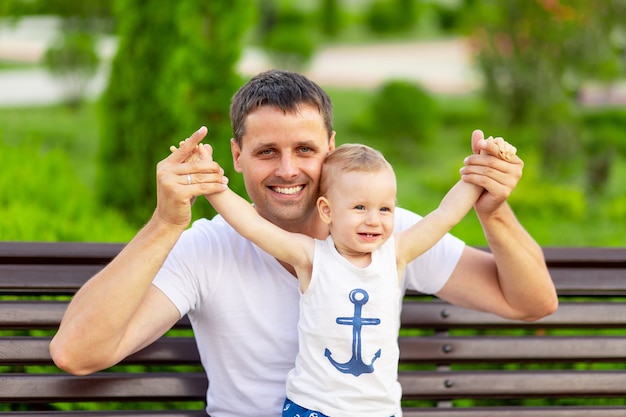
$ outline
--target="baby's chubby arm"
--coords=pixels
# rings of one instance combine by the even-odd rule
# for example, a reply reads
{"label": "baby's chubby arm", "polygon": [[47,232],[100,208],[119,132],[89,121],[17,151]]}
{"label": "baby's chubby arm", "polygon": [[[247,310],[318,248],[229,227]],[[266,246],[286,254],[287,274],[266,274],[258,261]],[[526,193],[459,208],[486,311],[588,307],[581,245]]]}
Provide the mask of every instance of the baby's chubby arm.
{"label": "baby's chubby arm", "polygon": [[[467,215],[483,192],[485,188],[463,181],[459,180],[444,197],[438,207],[410,228],[396,235],[398,265],[401,269],[410,262],[432,247],[447,233]],[[500,159],[507,161],[516,156],[516,148],[500,137],[496,138],[489,137],[484,141],[491,141],[498,146]]]}
{"label": "baby's chubby arm", "polygon": [[[227,186],[228,180],[224,177],[222,191],[204,195],[221,216],[240,234],[274,257],[293,266],[297,271],[309,270],[312,263],[313,256],[314,240],[310,237],[303,234],[289,232],[277,226],[260,216],[252,204],[234,192]],[[207,144],[200,144],[188,160],[212,160],[212,147]],[[173,145],[170,150],[174,151],[176,149]]]}

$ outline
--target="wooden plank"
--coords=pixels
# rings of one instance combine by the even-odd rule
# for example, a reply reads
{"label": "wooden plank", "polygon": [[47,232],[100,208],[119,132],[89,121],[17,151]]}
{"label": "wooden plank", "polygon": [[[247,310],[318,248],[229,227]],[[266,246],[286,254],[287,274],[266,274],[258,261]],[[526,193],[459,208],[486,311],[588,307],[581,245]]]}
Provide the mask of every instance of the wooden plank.
{"label": "wooden plank", "polygon": [[[6,259],[25,259],[27,263],[32,263],[40,259],[59,259],[65,263],[69,259],[86,260],[91,263],[93,259],[110,259],[117,255],[125,245],[121,243],[73,242],[35,242],[13,241],[0,241],[0,263],[6,263]],[[548,266],[563,266],[570,265],[600,267],[611,265],[617,265],[626,266],[626,249],[615,247],[542,247]],[[478,248],[484,250],[489,248]]]}
{"label": "wooden plank", "polygon": [[[158,365],[200,365],[200,359],[194,337],[163,337],[147,347],[125,359],[122,363],[127,364]],[[0,364],[7,365],[32,365],[53,364],[49,351],[50,337],[1,337],[0,342]]]}
{"label": "wooden plank", "polygon": [[423,399],[446,400],[469,398],[480,399],[485,398],[500,399],[547,398],[609,398],[626,396],[626,370],[614,371],[524,371],[414,371],[400,372],[399,379],[403,388],[404,399]]}
{"label": "wooden plank", "polygon": [[425,302],[406,301],[403,303],[401,320],[403,328],[434,329],[463,329],[467,328],[484,329],[541,329],[564,328],[587,328],[591,329],[606,328],[626,328],[626,302],[566,302],[561,302],[557,311],[553,314],[537,321],[531,322],[508,320],[495,315],[463,308],[439,301]]}
{"label": "wooden plank", "polygon": [[[68,303],[63,301],[31,300],[22,300],[16,301],[12,300],[4,301],[0,302],[0,330],[5,329],[32,329],[36,330],[51,329],[57,329],[63,316]],[[185,316],[173,327],[177,329],[190,329],[191,325],[187,316]]]}
{"label": "wooden plank", "polygon": [[104,267],[104,265],[58,265],[46,264],[28,265],[0,264],[0,294],[72,294],[86,282],[90,278]]}
{"label": "wooden plank", "polygon": [[490,336],[460,337],[436,336],[425,336],[423,337],[403,337],[399,338],[400,350],[400,361],[406,363],[430,363],[445,364],[468,363],[478,364],[507,363],[552,363],[597,362],[626,362],[626,337],[597,336],[593,337],[585,337],[524,336],[516,337]]}
{"label": "wooden plank", "polygon": [[535,407],[529,407],[514,406],[510,407],[484,407],[462,408],[423,408],[417,409],[413,408],[405,409],[403,413],[403,417],[622,417],[626,416],[626,407],[577,407],[573,406]]}
{"label": "wooden plank", "polygon": [[90,411],[81,410],[75,411],[39,411],[2,412],[3,416],[26,417],[31,417],[54,416],[58,417],[65,416],[77,416],[98,417],[117,416],[122,417],[127,416],[147,416],[170,417],[208,417],[204,410],[199,411],[189,410],[126,410]]}
{"label": "wooden plank", "polygon": [[[536,363],[611,362],[626,362],[626,337],[463,337],[425,336],[423,337],[401,337],[399,341],[400,345],[400,359],[402,363],[427,363],[446,364],[479,363],[486,364],[509,363]],[[123,363],[128,364],[199,364],[200,360],[194,339],[190,337],[163,337],[144,349],[128,357]],[[52,364],[48,350],[50,337],[1,337],[0,342],[0,364]]]}
{"label": "wooden plank", "polygon": [[582,268],[578,267],[566,268],[550,269],[551,275],[559,295],[626,295],[626,282],[625,267],[621,267],[601,268],[600,267],[588,268]]}
{"label": "wooden plank", "polygon": [[617,266],[626,267],[626,249],[618,247],[542,247],[548,266],[561,266],[565,265],[590,266],[596,268],[612,265]]}
{"label": "wooden plank", "polygon": [[44,263],[106,263],[119,253],[125,244],[113,243],[73,242],[31,242],[9,241],[0,241],[0,264],[9,263],[25,263],[29,264]]}
{"label": "wooden plank", "polygon": [[57,301],[31,300],[25,301],[4,301],[0,302],[0,329],[57,329],[67,307],[67,302]]}
{"label": "wooden plank", "polygon": [[0,374],[0,402],[55,402],[61,399],[66,402],[89,401],[107,402],[112,401],[204,401],[208,384],[204,373],[123,373],[103,372],[88,376],[73,376],[65,374]]}

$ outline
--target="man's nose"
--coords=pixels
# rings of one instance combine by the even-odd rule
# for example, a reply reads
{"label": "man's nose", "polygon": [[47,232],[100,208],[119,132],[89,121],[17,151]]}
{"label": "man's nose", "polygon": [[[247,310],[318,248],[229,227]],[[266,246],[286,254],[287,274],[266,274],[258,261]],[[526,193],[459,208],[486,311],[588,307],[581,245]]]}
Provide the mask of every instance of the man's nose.
{"label": "man's nose", "polygon": [[279,166],[277,168],[276,175],[283,178],[290,178],[294,177],[298,175],[299,169],[297,164],[292,155],[283,155],[280,160]]}

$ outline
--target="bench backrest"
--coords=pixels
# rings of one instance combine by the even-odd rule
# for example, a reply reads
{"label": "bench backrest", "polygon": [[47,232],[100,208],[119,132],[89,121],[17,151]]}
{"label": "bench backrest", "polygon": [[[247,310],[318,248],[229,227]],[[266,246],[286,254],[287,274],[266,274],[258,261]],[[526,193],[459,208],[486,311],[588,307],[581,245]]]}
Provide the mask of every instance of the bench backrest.
{"label": "bench backrest", "polygon": [[[426,295],[407,293],[402,314],[400,379],[403,386],[405,417],[430,416],[626,416],[626,370],[623,365],[626,355],[626,250],[610,248],[545,248],[546,258],[561,298],[560,308],[554,315],[532,323],[511,321],[453,306]],[[110,370],[85,377],[77,377],[58,372],[49,358],[48,344],[73,293],[122,249],[120,244],[0,242],[0,411],[19,410],[21,415],[41,415],[39,410],[84,408],[106,410],[99,414],[186,416],[201,415],[207,384],[188,322],[185,318],[167,335]],[[138,403],[147,410],[110,411],[110,408],[126,409]]]}

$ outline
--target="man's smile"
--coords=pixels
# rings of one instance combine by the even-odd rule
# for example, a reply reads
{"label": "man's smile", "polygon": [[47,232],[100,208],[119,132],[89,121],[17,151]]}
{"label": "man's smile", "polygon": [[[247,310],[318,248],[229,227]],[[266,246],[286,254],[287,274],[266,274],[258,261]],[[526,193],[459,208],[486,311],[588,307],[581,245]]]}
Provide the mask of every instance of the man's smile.
{"label": "man's smile", "polygon": [[281,194],[292,195],[297,194],[303,190],[305,186],[301,185],[298,185],[300,186],[284,187],[270,187],[272,190],[276,192]]}

